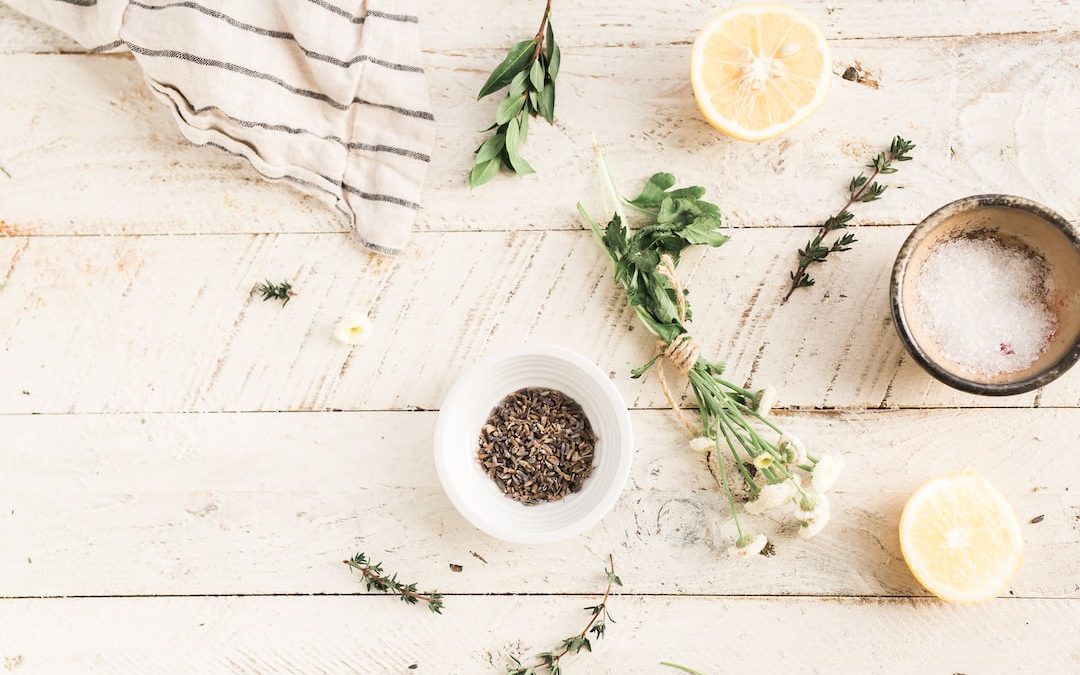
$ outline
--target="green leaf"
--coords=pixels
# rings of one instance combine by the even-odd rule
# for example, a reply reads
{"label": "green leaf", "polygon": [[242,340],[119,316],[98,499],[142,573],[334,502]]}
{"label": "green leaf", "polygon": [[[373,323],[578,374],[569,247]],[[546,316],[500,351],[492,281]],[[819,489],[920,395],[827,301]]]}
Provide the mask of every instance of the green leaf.
{"label": "green leaf", "polygon": [[555,80],[559,72],[561,61],[561,51],[557,44],[552,43],[553,47],[552,53],[548,60],[547,74],[551,82]]}
{"label": "green leaf", "polygon": [[506,153],[514,171],[519,174],[526,174],[533,173],[534,169],[520,155],[518,149],[521,141],[519,125],[517,119],[511,119],[507,126],[506,145]]}
{"label": "green leaf", "polygon": [[492,158],[497,157],[504,147],[506,138],[503,131],[495,134],[484,142],[479,148],[476,153],[475,163],[478,164],[488,161]]}
{"label": "green leaf", "polygon": [[656,206],[661,203],[667,190],[671,188],[675,183],[676,179],[671,173],[655,173],[649,180],[638,196],[629,203],[642,207]]}
{"label": "green leaf", "polygon": [[534,114],[539,111],[538,104],[538,99],[537,92],[531,89],[528,94],[528,98],[530,110],[530,114]]}
{"label": "green leaf", "polygon": [[516,96],[507,96],[499,105],[496,112],[496,122],[501,125],[506,123],[520,112],[524,104],[525,98],[524,94]]}
{"label": "green leaf", "polygon": [[490,181],[497,173],[501,164],[500,160],[497,156],[488,160],[475,164],[469,175],[469,180],[470,188],[476,188]]}
{"label": "green leaf", "polygon": [[514,76],[510,83],[508,92],[508,96],[515,97],[526,92],[526,82],[530,72],[523,70]]}
{"label": "green leaf", "polygon": [[531,117],[527,114],[520,117],[520,143],[523,144],[527,141],[528,131],[529,117]]}
{"label": "green leaf", "polygon": [[542,89],[544,85],[544,70],[539,59],[535,59],[529,72],[529,78],[532,85],[533,89],[538,91]]}
{"label": "green leaf", "polygon": [[555,87],[554,82],[547,82],[544,87],[540,92],[538,96],[539,100],[539,109],[541,114],[549,124],[553,124],[555,100]]}
{"label": "green leaf", "polygon": [[556,79],[559,70],[561,58],[561,51],[556,42],[553,31],[552,23],[549,18],[545,35],[544,54],[545,61],[547,65],[547,71],[548,79],[552,81]]}
{"label": "green leaf", "polygon": [[532,51],[535,46],[535,42],[532,38],[517,43],[511,47],[506,57],[492,72],[478,94],[478,100],[508,85],[516,74],[528,67]]}
{"label": "green leaf", "polygon": [[703,244],[715,247],[724,244],[730,237],[720,232],[721,222],[710,217],[703,217],[694,221],[680,232],[682,236],[689,244]]}

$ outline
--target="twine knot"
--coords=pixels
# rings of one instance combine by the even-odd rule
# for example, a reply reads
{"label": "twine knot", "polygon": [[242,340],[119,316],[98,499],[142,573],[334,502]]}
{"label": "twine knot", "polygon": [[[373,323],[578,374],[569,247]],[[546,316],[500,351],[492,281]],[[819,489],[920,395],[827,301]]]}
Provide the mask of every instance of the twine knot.
{"label": "twine knot", "polygon": [[672,342],[664,347],[664,355],[671,364],[675,368],[684,375],[688,374],[700,357],[701,350],[699,345],[689,333],[682,333]]}

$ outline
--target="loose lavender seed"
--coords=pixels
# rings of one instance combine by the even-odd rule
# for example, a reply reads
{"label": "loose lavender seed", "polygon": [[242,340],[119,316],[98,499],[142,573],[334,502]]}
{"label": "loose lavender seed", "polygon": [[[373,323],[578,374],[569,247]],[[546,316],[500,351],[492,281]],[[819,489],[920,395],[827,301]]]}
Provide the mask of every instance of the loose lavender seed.
{"label": "loose lavender seed", "polygon": [[508,497],[527,505],[561,500],[569,494],[579,491],[592,471],[596,436],[581,406],[562,392],[541,388],[525,388],[508,395],[493,409],[480,433],[477,457],[484,471]]}

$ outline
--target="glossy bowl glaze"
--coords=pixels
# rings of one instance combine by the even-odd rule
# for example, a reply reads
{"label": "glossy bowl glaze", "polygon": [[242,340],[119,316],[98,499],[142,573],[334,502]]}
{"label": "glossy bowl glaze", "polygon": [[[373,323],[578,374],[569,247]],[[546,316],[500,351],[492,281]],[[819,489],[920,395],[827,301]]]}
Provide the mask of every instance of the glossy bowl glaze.
{"label": "glossy bowl glaze", "polygon": [[[951,203],[934,212],[915,228],[901,248],[894,265],[890,293],[892,315],[900,338],[910,355],[937,379],[957,389],[974,394],[997,396],[1020,394],[1042,387],[1063,374],[1080,358],[1080,235],[1075,227],[1051,209],[1021,197],[996,194],[985,194],[967,197]],[[917,313],[913,311],[916,281],[922,265],[938,243],[965,236],[995,237],[1003,243],[1029,248],[1046,262],[1051,288],[1047,306],[1056,317],[1056,330],[1044,352],[1028,368],[1010,373],[985,375],[968,371],[947,359],[929,336]]]}
{"label": "glossy bowl glaze", "polygon": [[[549,345],[523,345],[493,353],[467,370],[449,391],[439,412],[434,442],[436,468],[444,490],[458,511],[477,528],[496,538],[516,543],[535,544],[554,542],[578,535],[597,523],[614,505],[628,478],[633,456],[633,436],[627,407],[611,380],[593,363],[577,353]],[[484,472],[476,457],[481,429],[493,408],[507,395],[525,387],[542,387],[561,391],[579,403],[597,436],[592,474],[586,479],[580,491],[555,502],[526,506],[504,495]]]}

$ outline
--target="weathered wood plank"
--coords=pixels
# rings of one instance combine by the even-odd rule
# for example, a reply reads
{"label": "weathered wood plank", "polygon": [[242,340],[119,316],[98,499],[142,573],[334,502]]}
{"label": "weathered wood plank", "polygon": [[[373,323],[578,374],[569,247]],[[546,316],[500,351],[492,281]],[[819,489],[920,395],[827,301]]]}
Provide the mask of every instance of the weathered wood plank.
{"label": "weathered wood plank", "polygon": [[[1036,0],[977,0],[960,3],[948,0],[934,0],[920,4],[917,10],[906,0],[875,0],[872,11],[856,0],[802,0],[794,5],[814,20],[829,39],[947,36],[973,36],[983,34],[1080,30],[1080,15],[1073,1],[1043,2]],[[689,42],[711,16],[723,7],[705,0],[629,5],[612,0],[559,2],[553,10],[560,45],[575,47],[602,44],[623,47]],[[472,49],[503,48],[534,33],[543,4],[539,3],[508,5],[497,0],[483,0],[471,3],[466,11],[453,3],[422,3],[420,23],[425,50],[438,52]],[[67,36],[29,19],[6,6],[0,4],[0,53],[49,53],[82,49]]]}
{"label": "weathered wood plank", "polygon": [[[690,92],[686,45],[566,50],[557,127],[534,124],[527,154],[540,173],[523,179],[504,178],[471,194],[464,182],[472,154],[492,116],[494,102],[473,103],[474,95],[497,56],[494,52],[454,52],[430,56],[430,77],[439,130],[418,231],[576,229],[574,203],[595,193],[589,134],[600,132],[614,171],[629,192],[655,170],[671,170],[684,180],[706,185],[734,226],[813,225],[839,206],[848,178],[896,132],[917,141],[916,159],[891,178],[895,188],[882,201],[859,208],[860,222],[913,224],[946,201],[977,192],[1013,192],[1046,202],[1070,218],[1080,219],[1080,178],[1067,162],[1080,150],[1080,40],[1072,33],[926,40],[851,40],[835,44],[835,86],[824,108],[799,128],[772,143],[748,144],[724,138],[701,121]],[[333,209],[284,185],[267,184],[235,157],[185,143],[164,107],[149,95],[135,63],[125,57],[0,56],[0,126],[20,131],[0,138],[0,161],[14,178],[0,177],[0,217],[8,230],[36,234],[344,231]],[[843,80],[839,74],[857,60],[880,81],[877,88]]]}
{"label": "weathered wood plank", "polygon": [[776,555],[744,562],[725,556],[734,536],[721,492],[668,413],[643,410],[632,414],[637,450],[631,478],[615,509],[595,529],[571,541],[539,547],[510,546],[481,534],[455,512],[437,482],[430,453],[435,413],[291,413],[265,414],[0,416],[0,541],[0,597],[74,595],[308,593],[352,593],[360,582],[340,561],[359,550],[383,560],[394,570],[450,593],[590,593],[608,552],[613,553],[629,592],[727,594],[924,595],[900,558],[896,527],[905,497],[931,476],[967,468],[988,476],[1011,499],[1022,522],[1027,551],[1023,565],[1008,591],[1022,597],[1080,597],[1076,576],[1064,573],[1080,555],[1080,495],[1072,482],[1080,472],[1080,454],[1061,451],[1075,443],[1079,410],[997,410],[786,414],[780,421],[818,450],[843,452],[848,466],[832,500],[833,518],[824,534],[812,540],[793,540],[778,523],[750,518],[747,525],[775,537]]}
{"label": "weathered wood plank", "polygon": [[[0,237],[0,360],[0,410],[7,412],[145,412],[436,408],[462,369],[492,350],[524,341],[552,342],[580,351],[609,373],[632,408],[663,406],[665,400],[653,375],[632,381],[629,371],[649,358],[653,345],[611,280],[609,265],[589,233],[581,232],[423,234],[408,255],[397,261],[378,258],[349,245],[346,235],[224,235],[189,237]],[[982,406],[1077,405],[1080,400],[1080,369],[1068,374],[1039,393],[1002,399],[962,394],[934,381],[905,355],[888,317],[887,286],[891,265],[907,228],[865,228],[855,249],[820,268],[817,287],[780,306],[792,254],[804,241],[805,229],[740,229],[725,247],[691,253],[682,267],[695,311],[694,329],[709,354],[727,360],[733,381],[777,386],[785,406]],[[371,342],[353,351],[332,339],[333,324],[352,309],[371,313],[377,328]],[[285,308],[250,295],[253,286],[266,278],[291,280],[299,294]]]}
{"label": "weathered wood plank", "polygon": [[[0,656],[14,673],[106,672],[111,673],[378,673],[428,673],[502,673],[512,657],[548,649],[578,627],[587,598],[504,597],[456,598],[442,617],[383,598],[322,597],[220,598],[169,598],[0,600]],[[614,597],[611,611],[617,619],[591,653],[568,658],[566,671],[622,675],[675,673],[658,663],[674,659],[712,675],[746,672],[973,673],[1075,672],[1079,658],[1075,646],[1080,634],[1080,601],[1010,599],[975,607],[951,607],[928,601],[723,598]]]}

